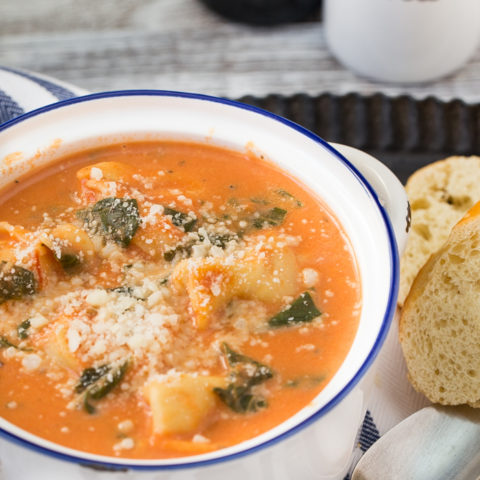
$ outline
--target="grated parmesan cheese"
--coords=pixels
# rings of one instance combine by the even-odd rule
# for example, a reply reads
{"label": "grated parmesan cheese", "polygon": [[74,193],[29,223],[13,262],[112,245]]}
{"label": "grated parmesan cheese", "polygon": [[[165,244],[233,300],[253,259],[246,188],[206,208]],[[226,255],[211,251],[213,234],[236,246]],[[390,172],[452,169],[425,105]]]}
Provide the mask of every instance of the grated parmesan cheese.
{"label": "grated parmesan cheese", "polygon": [[114,445],[113,447],[114,451],[129,450],[133,449],[135,447],[135,443],[133,439],[128,437],[123,439],[119,442],[115,444]]}
{"label": "grated parmesan cheese", "polygon": [[23,357],[22,361],[22,365],[27,371],[31,371],[36,370],[40,367],[42,361],[40,356],[34,353],[30,354],[28,354]]}
{"label": "grated parmesan cheese", "polygon": [[90,171],[90,178],[94,180],[99,181],[103,178],[103,173],[101,169],[96,167],[92,167]]}
{"label": "grated parmesan cheese", "polygon": [[31,327],[37,329],[42,327],[49,323],[49,321],[45,316],[40,313],[35,313],[34,315],[29,317],[29,319]]}
{"label": "grated parmesan cheese", "polygon": [[133,421],[129,419],[128,419],[121,422],[117,425],[119,432],[124,433],[128,433],[132,431],[134,427]]}
{"label": "grated parmesan cheese", "polygon": [[68,329],[67,334],[68,345],[69,351],[73,353],[79,348],[81,339],[79,332],[74,328],[72,328],[72,327]]}
{"label": "grated parmesan cheese", "polygon": [[315,270],[311,268],[306,268],[301,271],[302,275],[303,283],[306,288],[311,288],[315,286],[315,285],[318,281],[318,272]]}
{"label": "grated parmesan cheese", "polygon": [[98,307],[104,305],[109,301],[109,297],[108,293],[104,290],[98,289],[96,289],[87,294],[86,301],[86,302],[91,305],[95,307]]}
{"label": "grated parmesan cheese", "polygon": [[192,442],[197,443],[210,443],[210,439],[200,434],[195,434],[192,439]]}

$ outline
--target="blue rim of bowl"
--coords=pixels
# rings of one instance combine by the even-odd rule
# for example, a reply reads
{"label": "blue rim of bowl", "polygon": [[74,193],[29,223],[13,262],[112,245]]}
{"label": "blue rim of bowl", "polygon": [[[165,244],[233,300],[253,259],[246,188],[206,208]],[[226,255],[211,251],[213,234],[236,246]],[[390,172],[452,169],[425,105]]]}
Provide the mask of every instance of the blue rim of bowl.
{"label": "blue rim of bowl", "polygon": [[[396,240],[389,217],[379,200],[377,194],[362,174],[350,161],[321,138],[309,130],[287,119],[260,108],[236,101],[208,95],[185,92],[162,90],[120,90],[96,93],[64,100],[36,109],[6,122],[0,125],[0,132],[7,129],[32,117],[66,106],[89,101],[115,97],[142,96],[176,97],[213,102],[245,110],[264,116],[281,123],[293,129],[321,145],[346,165],[370,195],[377,207],[384,221],[390,248],[390,255],[391,275],[388,301],[382,324],[374,344],[367,357],[361,366],[347,384],[326,404],[301,422],[272,438],[240,451],[215,458],[189,462],[187,457],[181,457],[188,463],[183,463],[163,465],[145,465],[111,462],[95,459],[91,460],[64,453],[39,445],[0,428],[0,435],[15,443],[59,459],[87,466],[98,467],[114,470],[172,470],[199,467],[230,461],[253,453],[275,444],[305,428],[334,408],[358,383],[376,358],[384,342],[390,327],[395,312],[399,285],[399,258]],[[88,455],[88,452],[78,452],[83,455]]]}

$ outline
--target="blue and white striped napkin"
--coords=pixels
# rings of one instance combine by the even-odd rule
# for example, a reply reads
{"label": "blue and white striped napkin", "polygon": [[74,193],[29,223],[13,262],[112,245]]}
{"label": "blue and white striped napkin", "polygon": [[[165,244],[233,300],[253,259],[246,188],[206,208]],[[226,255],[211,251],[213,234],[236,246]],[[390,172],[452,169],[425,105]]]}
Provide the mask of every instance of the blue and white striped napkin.
{"label": "blue and white striped napkin", "polygon": [[51,103],[77,96],[87,94],[88,92],[75,86],[62,82],[40,74],[17,70],[0,65],[0,124],[27,112]]}
{"label": "blue and white striped napkin", "polygon": [[[382,435],[398,423],[416,411],[429,404],[427,400],[421,395],[415,392],[407,381],[406,368],[398,340],[398,318],[394,318],[389,334],[376,362],[377,371],[373,388],[367,404],[368,409],[358,436],[351,470],[367,449]],[[81,95],[87,94],[87,91],[77,87],[40,74],[0,66],[0,124],[26,112],[57,101]],[[345,480],[350,479],[350,471]]]}

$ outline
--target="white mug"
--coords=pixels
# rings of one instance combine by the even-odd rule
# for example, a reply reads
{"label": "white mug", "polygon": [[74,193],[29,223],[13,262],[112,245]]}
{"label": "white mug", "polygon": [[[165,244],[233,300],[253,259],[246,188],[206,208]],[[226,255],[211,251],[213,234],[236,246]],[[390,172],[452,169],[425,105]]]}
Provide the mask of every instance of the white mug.
{"label": "white mug", "polygon": [[323,16],[327,43],[338,60],[357,73],[376,80],[398,83],[410,83],[431,81],[454,72],[467,62],[475,52],[480,40],[480,0],[324,0]]}

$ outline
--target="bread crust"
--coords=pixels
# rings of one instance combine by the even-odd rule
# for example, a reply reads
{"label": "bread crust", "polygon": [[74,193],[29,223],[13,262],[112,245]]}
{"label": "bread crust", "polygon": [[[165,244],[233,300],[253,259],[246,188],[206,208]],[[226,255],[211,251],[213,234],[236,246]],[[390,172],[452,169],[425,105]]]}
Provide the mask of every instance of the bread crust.
{"label": "bread crust", "polygon": [[451,229],[455,224],[480,198],[480,157],[476,156],[468,157],[451,157],[432,163],[416,171],[407,181],[406,189],[412,211],[411,229],[406,248],[401,260],[400,286],[398,300],[398,305],[402,307],[415,277],[422,266],[433,252],[437,251],[446,240]]}
{"label": "bread crust", "polygon": [[432,402],[448,405],[468,404],[474,407],[480,407],[480,201],[453,228],[446,242],[436,253],[432,255],[418,273],[402,308],[399,323],[399,337],[406,362],[410,381],[416,390],[426,395]]}

